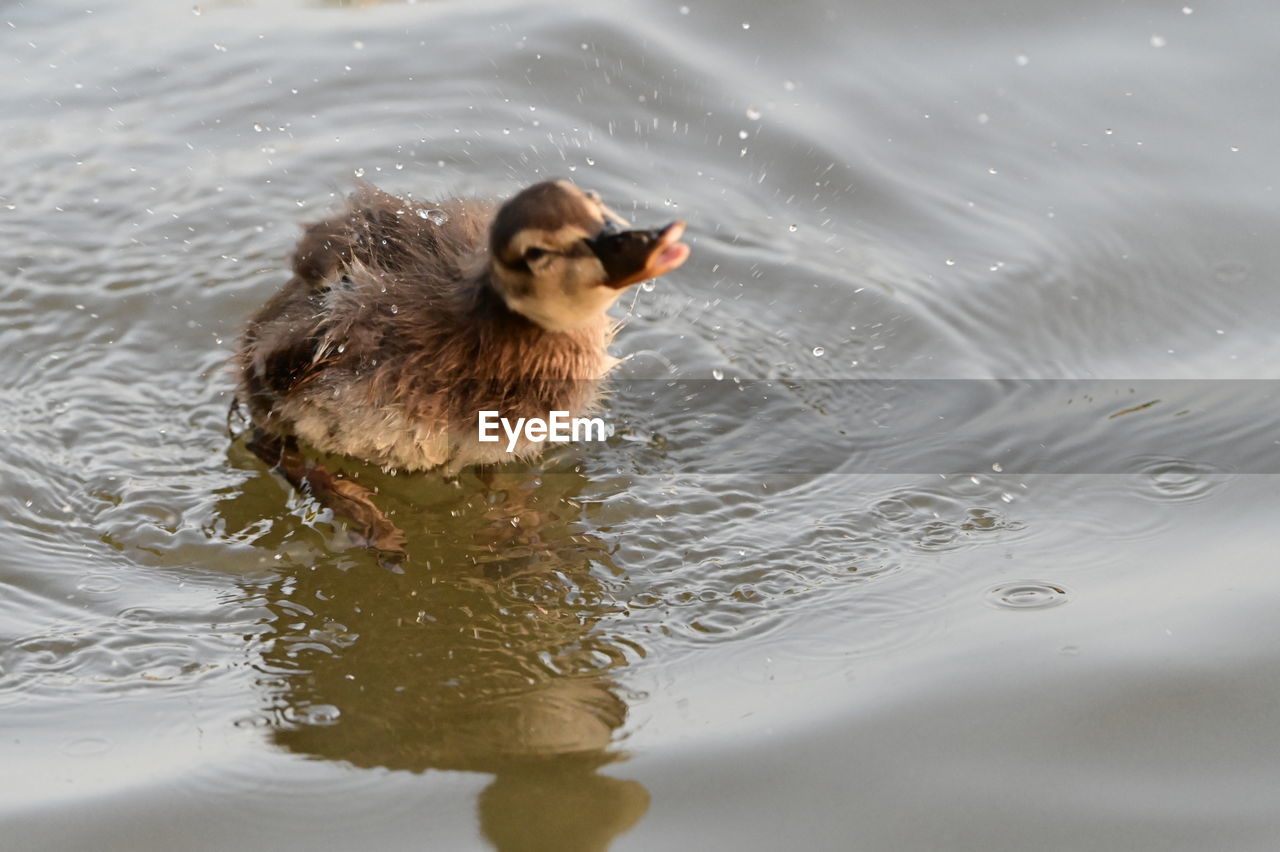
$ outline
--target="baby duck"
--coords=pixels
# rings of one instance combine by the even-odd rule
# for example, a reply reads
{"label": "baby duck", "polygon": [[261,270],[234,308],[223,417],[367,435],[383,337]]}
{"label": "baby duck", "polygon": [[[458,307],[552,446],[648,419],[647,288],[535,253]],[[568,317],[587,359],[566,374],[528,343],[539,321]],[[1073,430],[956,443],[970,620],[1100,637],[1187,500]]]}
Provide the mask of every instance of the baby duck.
{"label": "baby duck", "polygon": [[293,484],[348,492],[343,501],[367,504],[348,481],[314,473],[315,465],[301,466],[296,450],[297,439],[321,451],[349,455],[387,468],[409,471],[439,468],[451,473],[468,465],[535,456],[542,445],[523,441],[509,454],[504,443],[478,442],[477,417],[481,410],[496,410],[504,417],[546,417],[554,409],[584,416],[597,404],[602,380],[617,361],[606,352],[618,325],[605,313],[628,286],[676,270],[689,256],[681,220],[653,230],[634,230],[593,192],[584,192],[568,180],[551,180],[528,187],[498,208],[478,201],[454,200],[428,206],[365,186],[353,195],[342,213],[306,227],[292,259],[293,276],[250,321],[234,361],[240,378],[235,400],[248,411],[255,431],[249,446],[270,464],[278,464]]}

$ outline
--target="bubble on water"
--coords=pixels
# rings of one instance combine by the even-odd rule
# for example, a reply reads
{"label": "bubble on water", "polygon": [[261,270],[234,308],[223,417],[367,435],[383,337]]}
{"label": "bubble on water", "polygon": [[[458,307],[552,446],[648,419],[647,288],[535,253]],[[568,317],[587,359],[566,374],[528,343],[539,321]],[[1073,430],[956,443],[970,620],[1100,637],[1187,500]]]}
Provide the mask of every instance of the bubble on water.
{"label": "bubble on water", "polygon": [[1003,467],[999,462],[995,462],[990,466],[994,472],[1003,472]]}
{"label": "bubble on water", "polygon": [[355,177],[359,178],[364,176],[365,172],[364,168],[355,168],[353,174],[354,172]]}
{"label": "bubble on water", "polygon": [[1112,128],[1107,128],[1104,130],[1104,134],[1109,136],[1114,134],[1112,133],[1114,132]]}
{"label": "bubble on water", "polygon": [[448,214],[442,210],[435,207],[430,209],[419,209],[415,212],[418,217],[429,221],[438,226],[445,224],[448,220]]}
{"label": "bubble on water", "polygon": [[1068,591],[1062,586],[1052,583],[1034,580],[1000,584],[987,590],[986,599],[989,604],[998,608],[1021,610],[1053,608],[1068,602]]}
{"label": "bubble on water", "polygon": [[1020,66],[1026,67],[1029,63],[1029,56],[1025,54],[1019,54],[1015,56],[1015,63]]}
{"label": "bubble on water", "polygon": [[255,122],[252,126],[255,132],[259,132],[259,133],[264,131],[264,127],[259,123]]}
{"label": "bubble on water", "polygon": [[640,288],[647,292],[652,292],[656,287],[656,282],[653,280],[648,280],[641,283]]}
{"label": "bubble on water", "polygon": [[1150,37],[1150,43],[1153,48],[1160,48],[1166,46],[1167,42],[1165,38],[1162,35],[1154,34]]}
{"label": "bubble on water", "polygon": [[755,121],[760,120],[762,114],[759,109],[752,107],[748,107],[745,112],[745,115],[748,120]]}
{"label": "bubble on water", "polygon": [[589,157],[585,157],[585,161],[588,166],[594,166],[595,162],[594,158],[587,156]]}
{"label": "bubble on water", "polygon": [[796,224],[792,224],[788,226],[788,230],[793,233],[798,231],[798,227]]}
{"label": "bubble on water", "polygon": [[341,715],[340,709],[334,705],[326,704],[313,704],[315,705],[296,706],[287,709],[284,715],[291,721],[303,724],[321,726],[333,725],[337,723]]}
{"label": "bubble on water", "polygon": [[821,346],[815,346],[812,350],[813,356],[818,357],[822,357],[825,353],[825,348]]}
{"label": "bubble on water", "polygon": [[711,371],[712,376],[714,380],[718,381],[722,381],[724,378],[724,374],[722,370],[716,368]]}

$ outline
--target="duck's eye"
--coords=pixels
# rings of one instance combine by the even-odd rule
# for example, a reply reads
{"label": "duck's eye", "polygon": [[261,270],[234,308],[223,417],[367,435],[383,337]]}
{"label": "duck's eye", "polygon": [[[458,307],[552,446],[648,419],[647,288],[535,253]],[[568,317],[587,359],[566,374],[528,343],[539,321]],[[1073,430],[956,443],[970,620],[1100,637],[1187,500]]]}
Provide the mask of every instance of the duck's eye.
{"label": "duck's eye", "polygon": [[536,247],[531,247],[526,250],[522,258],[527,262],[534,262],[545,256],[548,252],[542,248]]}

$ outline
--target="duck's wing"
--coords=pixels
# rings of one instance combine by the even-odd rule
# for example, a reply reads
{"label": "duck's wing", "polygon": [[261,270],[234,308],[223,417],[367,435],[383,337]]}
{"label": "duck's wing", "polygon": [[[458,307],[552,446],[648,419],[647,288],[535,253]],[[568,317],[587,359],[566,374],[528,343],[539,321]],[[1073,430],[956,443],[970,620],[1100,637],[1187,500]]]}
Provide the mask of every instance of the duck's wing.
{"label": "duck's wing", "polygon": [[322,376],[339,354],[336,342],[346,336],[358,312],[335,308],[335,296],[350,287],[354,269],[362,279],[378,275],[394,277],[404,271],[407,247],[415,244],[420,252],[422,239],[403,223],[406,202],[363,184],[339,214],[306,225],[292,256],[293,278],[250,320],[238,357],[241,379],[241,402],[246,405],[255,422],[269,429],[283,399]]}
{"label": "duck's wing", "polygon": [[324,309],[324,289],[300,277],[295,277],[270,300],[248,325],[236,357],[240,380],[238,401],[245,406],[255,424],[273,432],[288,431],[277,429],[280,403],[299,387],[314,379],[325,366],[320,355],[329,325]]}

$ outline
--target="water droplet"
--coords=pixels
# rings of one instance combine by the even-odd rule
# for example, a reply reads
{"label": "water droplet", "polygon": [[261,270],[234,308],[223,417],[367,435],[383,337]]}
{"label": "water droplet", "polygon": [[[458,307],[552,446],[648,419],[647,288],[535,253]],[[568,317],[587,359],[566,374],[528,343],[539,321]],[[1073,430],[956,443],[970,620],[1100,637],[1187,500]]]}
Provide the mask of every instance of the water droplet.
{"label": "water droplet", "polygon": [[404,164],[402,163],[396,163],[393,167],[397,170],[403,170],[404,168]]}
{"label": "water droplet", "polygon": [[990,167],[989,169],[988,167],[988,173],[994,175],[998,174],[998,170],[994,167]]}
{"label": "water droplet", "polygon": [[389,309],[391,314],[395,315],[399,313],[399,308],[397,304],[392,304]]}
{"label": "water droplet", "polygon": [[990,588],[986,594],[988,603],[998,608],[1015,609],[1044,609],[1058,606],[1068,602],[1068,593],[1066,589],[1056,584],[1032,580],[1001,584]]}
{"label": "water droplet", "polygon": [[1240,148],[1237,146],[1230,146],[1229,150],[1233,153],[1239,152]]}
{"label": "water droplet", "polygon": [[738,137],[743,140],[747,139],[749,135],[748,131],[744,130],[740,130],[738,133]]}
{"label": "water droplet", "polygon": [[798,226],[796,224],[792,224],[788,227],[789,231],[794,233],[798,230]]}
{"label": "water droplet", "polygon": [[753,107],[748,107],[745,112],[746,117],[748,120],[755,121],[760,120],[762,114],[760,110]]}
{"label": "water droplet", "polygon": [[1029,56],[1025,54],[1019,54],[1015,56],[1015,63],[1019,66],[1027,66],[1029,63]]}
{"label": "water droplet", "polygon": [[948,258],[943,262],[948,266],[953,266],[957,263],[953,258]]}
{"label": "water droplet", "polygon": [[717,381],[721,381],[724,379],[724,375],[723,371],[717,368],[711,371],[713,379]]}
{"label": "water droplet", "polygon": [[749,30],[751,26],[749,22],[742,22],[741,26],[743,30]]}
{"label": "water droplet", "polygon": [[818,357],[822,357],[825,353],[825,348],[820,346],[815,346],[812,351],[813,356]]}
{"label": "water droplet", "polygon": [[255,132],[259,132],[259,133],[264,131],[264,127],[259,123],[255,122],[252,126]]}
{"label": "water droplet", "polygon": [[1194,11],[1192,7],[1188,6],[1184,6],[1181,11],[1185,15],[1191,15]]}
{"label": "water droplet", "polygon": [[991,465],[992,470],[996,472],[1002,472],[1004,467],[998,462],[996,462]]}
{"label": "water droplet", "polygon": [[1113,129],[1111,128],[1106,128],[1104,131],[1105,135],[1113,135]]}
{"label": "water droplet", "polygon": [[648,280],[641,283],[640,288],[647,292],[651,292],[655,290],[656,286],[656,282],[653,280]]}
{"label": "water droplet", "polygon": [[690,12],[690,8],[687,6],[681,6],[679,9],[679,13],[682,15],[688,15]]}
{"label": "water droplet", "polygon": [[589,166],[595,166],[595,160],[591,157],[587,156],[585,159],[586,164]]}
{"label": "water droplet", "polygon": [[365,172],[364,168],[355,168],[354,173],[355,177],[359,178],[364,176]]}
{"label": "water droplet", "polygon": [[1166,46],[1167,42],[1164,36],[1153,34],[1150,38],[1150,43],[1153,48],[1160,48]]}
{"label": "water droplet", "polygon": [[353,42],[353,48],[357,50],[362,50],[365,46],[363,41],[357,40]]}
{"label": "water droplet", "polygon": [[438,226],[445,224],[449,218],[446,212],[437,208],[429,209],[418,209],[415,214],[420,218],[428,220]]}

